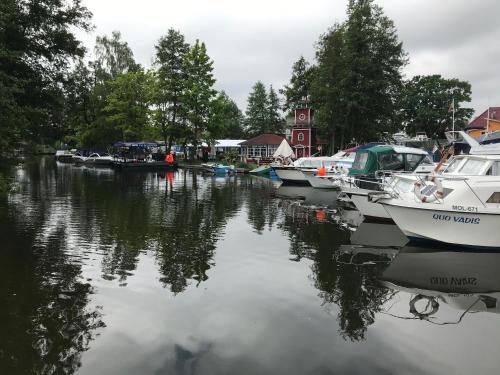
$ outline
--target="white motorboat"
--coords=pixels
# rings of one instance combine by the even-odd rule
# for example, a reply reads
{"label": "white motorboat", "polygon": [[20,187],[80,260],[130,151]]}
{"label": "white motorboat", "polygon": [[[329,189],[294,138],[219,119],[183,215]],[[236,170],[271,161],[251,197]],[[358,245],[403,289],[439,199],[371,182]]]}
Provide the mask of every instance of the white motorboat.
{"label": "white motorboat", "polygon": [[500,222],[500,145],[488,145],[482,146],[476,143],[471,146],[471,154],[455,156],[441,176],[434,176],[418,177],[414,183],[406,188],[405,192],[392,191],[379,197],[379,201],[390,216],[399,227],[411,240],[427,240],[449,244],[477,247],[487,247],[500,248],[500,234],[498,230]]}
{"label": "white motorboat", "polygon": [[311,172],[317,171],[321,167],[329,168],[334,165],[336,160],[331,157],[307,157],[305,158],[299,158],[298,160],[294,161],[292,165],[281,165],[273,164],[271,165],[278,177],[282,180],[283,184],[298,185],[310,185],[302,171]]}
{"label": "white motorboat", "polygon": [[76,150],[56,150],[56,152],[55,157],[56,161],[64,163],[73,161],[73,157],[74,153]]}
{"label": "white motorboat", "polygon": [[[387,187],[400,190],[412,185],[416,178],[412,173],[428,174],[434,171],[435,166],[426,151],[416,148],[397,146],[378,146],[359,152],[348,178],[343,178],[340,199],[349,199],[366,218],[373,220],[392,220],[390,216],[380,204],[369,200],[369,195],[374,192],[380,191]],[[399,174],[397,180],[393,176],[394,172],[404,172]]]}
{"label": "white motorboat", "polygon": [[319,168],[324,167],[328,173],[335,175],[340,173],[342,171],[347,172],[354,161],[355,156],[355,152],[340,152],[330,157],[308,157],[300,158],[291,165],[286,165],[272,164],[271,166],[275,171],[278,176],[283,182],[283,184],[291,184],[312,186],[308,179],[303,172],[313,174],[317,172]]}
{"label": "white motorboat", "polygon": [[87,160],[87,156],[84,156],[83,152],[77,151],[73,154],[72,158],[72,162],[76,164],[82,164]]}
{"label": "white motorboat", "polygon": [[102,166],[108,166],[113,164],[114,159],[111,155],[107,154],[100,154],[96,152],[92,153],[87,157],[83,161],[83,163],[87,165]]}

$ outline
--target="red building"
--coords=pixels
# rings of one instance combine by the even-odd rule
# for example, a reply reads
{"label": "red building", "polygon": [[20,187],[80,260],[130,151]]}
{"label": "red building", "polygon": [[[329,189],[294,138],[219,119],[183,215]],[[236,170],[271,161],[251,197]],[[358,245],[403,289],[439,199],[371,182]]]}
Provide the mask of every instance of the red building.
{"label": "red building", "polygon": [[291,127],[290,138],[290,142],[297,158],[304,157],[308,157],[317,152],[316,137],[316,133],[313,124],[313,110],[311,109],[307,100],[303,100],[297,107],[295,110],[295,114],[294,123]]}

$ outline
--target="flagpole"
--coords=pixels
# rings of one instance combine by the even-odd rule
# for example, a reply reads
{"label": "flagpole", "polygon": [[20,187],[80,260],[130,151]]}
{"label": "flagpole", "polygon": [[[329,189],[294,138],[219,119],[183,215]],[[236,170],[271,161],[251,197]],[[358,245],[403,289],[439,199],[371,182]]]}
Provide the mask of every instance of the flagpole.
{"label": "flagpole", "polygon": [[488,107],[487,120],[487,125],[486,129],[488,135],[489,133],[489,125],[490,111],[490,107]]}
{"label": "flagpole", "polygon": [[454,133],[455,130],[455,104],[454,99],[453,97],[452,106],[453,111],[452,114],[452,129]]}

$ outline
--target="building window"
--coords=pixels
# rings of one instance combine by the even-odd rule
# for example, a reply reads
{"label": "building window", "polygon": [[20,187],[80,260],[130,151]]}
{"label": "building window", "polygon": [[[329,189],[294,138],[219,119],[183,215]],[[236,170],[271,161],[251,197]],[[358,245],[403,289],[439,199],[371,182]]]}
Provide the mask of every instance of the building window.
{"label": "building window", "polygon": [[300,141],[304,141],[304,135],[303,133],[299,133],[297,138],[299,142]]}

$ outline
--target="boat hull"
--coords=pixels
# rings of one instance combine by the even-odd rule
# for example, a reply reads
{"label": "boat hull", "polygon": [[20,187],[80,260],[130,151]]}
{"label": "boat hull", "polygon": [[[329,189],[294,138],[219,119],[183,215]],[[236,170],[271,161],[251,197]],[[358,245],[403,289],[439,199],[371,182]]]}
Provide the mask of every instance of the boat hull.
{"label": "boat hull", "polygon": [[380,203],[370,202],[368,199],[368,193],[371,191],[360,189],[358,191],[353,191],[349,193],[351,201],[356,207],[366,218],[377,221],[392,221],[391,217]]}
{"label": "boat hull", "polygon": [[407,237],[414,241],[430,241],[439,243],[470,247],[485,248],[500,248],[500,233],[499,229],[500,218],[499,214],[475,212],[476,213],[460,212],[443,209],[438,209],[433,207],[425,208],[420,207],[404,206],[385,201],[381,204],[394,221]]}
{"label": "boat hull", "polygon": [[340,182],[338,180],[325,178],[320,177],[316,176],[312,173],[303,172],[304,175],[307,180],[312,187],[319,189],[339,189],[340,186]]}
{"label": "boat hull", "polygon": [[155,162],[114,162],[113,165],[116,169],[121,170],[176,170],[178,167],[176,163],[173,164],[162,161]]}
{"label": "boat hull", "polygon": [[297,185],[310,186],[309,181],[305,177],[302,171],[297,169],[294,167],[273,167],[274,170],[277,176],[282,180],[283,184],[288,185]]}

